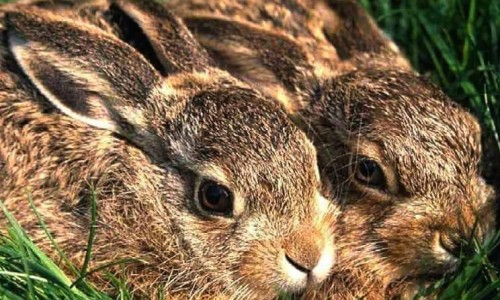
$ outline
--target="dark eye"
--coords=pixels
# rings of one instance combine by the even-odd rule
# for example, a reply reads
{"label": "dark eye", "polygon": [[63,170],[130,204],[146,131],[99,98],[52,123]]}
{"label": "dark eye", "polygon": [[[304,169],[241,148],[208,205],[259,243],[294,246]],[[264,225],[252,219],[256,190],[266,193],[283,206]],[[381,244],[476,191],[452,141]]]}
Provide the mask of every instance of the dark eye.
{"label": "dark eye", "polygon": [[198,193],[198,197],[201,208],[206,211],[213,214],[222,215],[231,215],[233,208],[233,196],[230,190],[224,186],[210,180],[207,180],[201,183]]}
{"label": "dark eye", "polygon": [[385,184],[385,177],[381,168],[377,162],[373,160],[367,159],[362,159],[357,163],[355,176],[357,180],[364,184],[374,187],[379,188],[383,188]]}

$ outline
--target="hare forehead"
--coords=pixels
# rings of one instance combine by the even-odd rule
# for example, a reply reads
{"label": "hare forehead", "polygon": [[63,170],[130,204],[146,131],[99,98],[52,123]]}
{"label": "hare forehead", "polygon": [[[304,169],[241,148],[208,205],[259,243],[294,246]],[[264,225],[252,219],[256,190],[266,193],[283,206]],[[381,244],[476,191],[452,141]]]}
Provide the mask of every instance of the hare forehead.
{"label": "hare forehead", "polygon": [[[279,183],[288,188],[288,183],[295,186],[300,179],[306,182],[317,179],[317,174],[314,148],[303,132],[298,129],[274,103],[266,101],[252,90],[230,86],[217,88],[210,90],[203,90],[190,99],[184,108],[183,115],[173,129],[177,140],[190,143],[190,160],[197,162],[208,162],[221,168],[231,177],[239,178],[249,186],[255,186],[261,183],[275,185]],[[307,183],[301,183],[302,189]]]}
{"label": "hare forehead", "polygon": [[[304,142],[304,138],[299,135],[294,135],[287,141],[278,137],[273,141],[272,137],[265,142],[266,137],[256,135],[260,141],[256,140],[254,142],[246,140],[247,136],[242,139],[236,132],[233,136],[210,137],[205,135],[204,138],[196,148],[195,154],[198,161],[208,162],[222,169],[231,182],[246,193],[255,194],[257,187],[264,197],[280,195],[284,197],[291,197],[292,193],[298,197],[310,197],[305,195],[315,190],[319,180],[318,175],[314,149]],[[223,144],[230,139],[234,140],[228,144]]]}
{"label": "hare forehead", "polygon": [[370,106],[366,105],[358,107],[356,113],[350,118],[351,130],[362,138],[373,141],[383,148],[386,156],[395,163],[408,164],[413,169],[427,168],[425,166],[435,166],[442,169],[452,168],[467,169],[477,164],[481,154],[480,139],[480,128],[476,120],[465,111],[453,105],[449,102],[431,98],[420,98],[416,97],[411,99],[390,100],[380,100],[377,105]]}
{"label": "hare forehead", "polygon": [[376,127],[384,127],[393,128],[392,132],[393,136],[388,136],[384,139],[387,148],[391,147],[395,153],[401,152],[400,156],[406,154],[415,154],[415,161],[418,157],[420,163],[431,163],[453,165],[460,167],[464,167],[468,164],[474,164],[479,159],[480,151],[479,136],[473,125],[467,122],[467,115],[449,110],[437,111],[437,108],[434,115],[430,115],[425,112],[406,113],[400,120],[393,120],[392,125],[386,125],[390,120],[387,123]]}
{"label": "hare forehead", "polygon": [[293,138],[299,138],[298,130],[278,107],[263,98],[253,90],[230,86],[228,87],[220,87],[210,90],[203,90],[195,95],[189,102],[185,110],[185,114],[188,119],[186,123],[191,123],[208,138],[219,139],[219,142],[231,147],[239,147],[243,144],[276,143],[285,143]]}
{"label": "hare forehead", "polygon": [[391,162],[398,176],[400,182],[410,192],[435,192],[433,186],[438,183],[442,183],[448,185],[463,187],[469,186],[472,182],[471,178],[474,178],[478,176],[477,164],[479,160],[472,145],[469,147],[465,146],[466,140],[462,140],[462,144],[460,144],[460,139],[455,140],[444,138],[439,140],[422,137],[413,138],[408,136],[400,139],[392,139],[385,144],[383,153],[384,159]]}
{"label": "hare forehead", "polygon": [[465,187],[471,185],[471,178],[475,178],[479,175],[477,165],[481,157],[480,140],[480,130],[476,121],[464,111],[445,103],[438,103],[428,99],[427,103],[423,100],[419,104],[416,100],[409,106],[397,106],[398,101],[381,103],[379,107],[363,110],[364,114],[357,114],[363,118],[356,121],[358,125],[352,126],[351,130],[357,138],[377,145],[380,150],[380,159],[392,168],[401,184],[411,193],[420,193],[433,192],[433,183],[440,182],[450,185]]}

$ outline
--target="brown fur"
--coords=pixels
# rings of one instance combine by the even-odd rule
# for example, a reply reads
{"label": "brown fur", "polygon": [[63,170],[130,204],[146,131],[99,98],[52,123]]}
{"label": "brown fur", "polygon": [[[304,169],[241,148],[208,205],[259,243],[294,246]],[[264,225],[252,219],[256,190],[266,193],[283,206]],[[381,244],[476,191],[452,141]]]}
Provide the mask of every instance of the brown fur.
{"label": "brown fur", "polygon": [[[125,266],[125,273],[137,295],[154,298],[161,288],[169,298],[217,298],[236,297],[258,299],[275,297],[278,289],[290,292],[302,291],[306,282],[294,280],[283,266],[286,254],[298,264],[309,269],[327,259],[320,274],[310,272],[307,284],[316,284],[326,276],[333,254],[332,230],[336,215],[334,207],[319,194],[320,185],[314,148],[305,136],[276,105],[254,90],[211,65],[211,61],[179,20],[160,6],[142,1],[114,2],[114,10],[135,20],[151,43],[154,54],[117,38],[126,36],[119,24],[110,22],[106,15],[95,14],[103,4],[107,11],[111,5],[101,2],[75,9],[71,3],[51,1],[3,6],[0,18],[0,32],[4,38],[0,50],[0,198],[39,246],[57,258],[28,204],[28,196],[32,199],[58,244],[75,264],[80,265],[84,256],[90,219],[89,210],[92,189],[96,190],[99,218],[91,268],[122,258],[137,258],[143,261]],[[211,179],[228,187],[236,197],[231,217],[213,216],[196,205],[198,186],[203,179]],[[100,287],[110,287],[98,273],[91,280]]]}
{"label": "brown fur", "polygon": [[[172,0],[167,5],[181,16],[199,41],[225,69],[281,102],[315,142],[318,152],[322,174],[342,201],[343,209],[340,256],[331,280],[317,296],[338,299],[348,299],[358,296],[377,299],[414,289],[414,284],[454,270],[459,243],[470,238],[472,229],[477,225],[475,236],[482,241],[494,227],[494,193],[479,174],[478,164],[481,156],[479,124],[469,113],[455,104],[434,85],[411,70],[408,63],[394,44],[387,38],[355,1],[346,0],[316,1],[299,0],[271,1],[232,1]],[[367,186],[356,179],[357,166],[365,157],[377,162],[383,172],[385,184],[380,188]],[[395,284],[399,286],[391,291],[385,288]]]}

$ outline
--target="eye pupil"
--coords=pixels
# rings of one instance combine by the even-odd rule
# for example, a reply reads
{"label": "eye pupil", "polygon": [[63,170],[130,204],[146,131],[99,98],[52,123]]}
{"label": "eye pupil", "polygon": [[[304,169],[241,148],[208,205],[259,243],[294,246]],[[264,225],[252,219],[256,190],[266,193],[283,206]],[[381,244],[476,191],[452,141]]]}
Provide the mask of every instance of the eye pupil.
{"label": "eye pupil", "polygon": [[205,195],[207,202],[213,205],[216,205],[223,201],[224,199],[228,197],[228,193],[227,192],[223,187],[215,185],[209,185],[206,190]]}
{"label": "eye pupil", "polygon": [[199,192],[199,199],[202,209],[210,213],[229,215],[232,211],[233,201],[232,193],[224,186],[217,183],[213,181],[206,181],[201,184]]}
{"label": "eye pupil", "polygon": [[360,171],[364,177],[370,177],[374,175],[374,173],[376,173],[378,166],[374,161],[368,160],[366,160],[362,162],[362,166],[361,166]]}
{"label": "eye pupil", "polygon": [[366,185],[373,187],[379,188],[383,188],[385,183],[385,177],[381,168],[377,162],[373,160],[367,159],[363,159],[359,161],[357,167],[355,176],[357,180]]}

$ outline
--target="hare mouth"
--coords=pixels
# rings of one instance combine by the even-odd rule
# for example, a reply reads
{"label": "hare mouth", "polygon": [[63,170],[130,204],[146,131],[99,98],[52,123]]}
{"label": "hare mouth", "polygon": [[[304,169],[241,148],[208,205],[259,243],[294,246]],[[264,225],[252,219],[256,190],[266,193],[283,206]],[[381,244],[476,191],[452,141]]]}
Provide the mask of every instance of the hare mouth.
{"label": "hare mouth", "polygon": [[445,272],[449,270],[454,270],[458,264],[461,250],[460,242],[451,240],[444,235],[438,232],[435,237],[434,242],[432,249],[433,255],[435,260],[439,262],[440,269],[444,269]]}
{"label": "hare mouth", "polygon": [[409,276],[403,276],[394,282],[403,281],[426,282],[434,282],[440,280],[444,277],[454,273],[457,269],[456,263],[455,265],[446,265],[436,266],[431,270],[426,271],[420,274],[413,275]]}
{"label": "hare mouth", "polygon": [[329,247],[325,247],[317,261],[314,265],[306,265],[298,263],[296,260],[285,253],[281,257],[281,266],[287,277],[284,280],[282,288],[288,293],[299,295],[312,286],[318,285],[320,283],[327,277],[334,263],[334,255],[330,254],[334,251]]}

